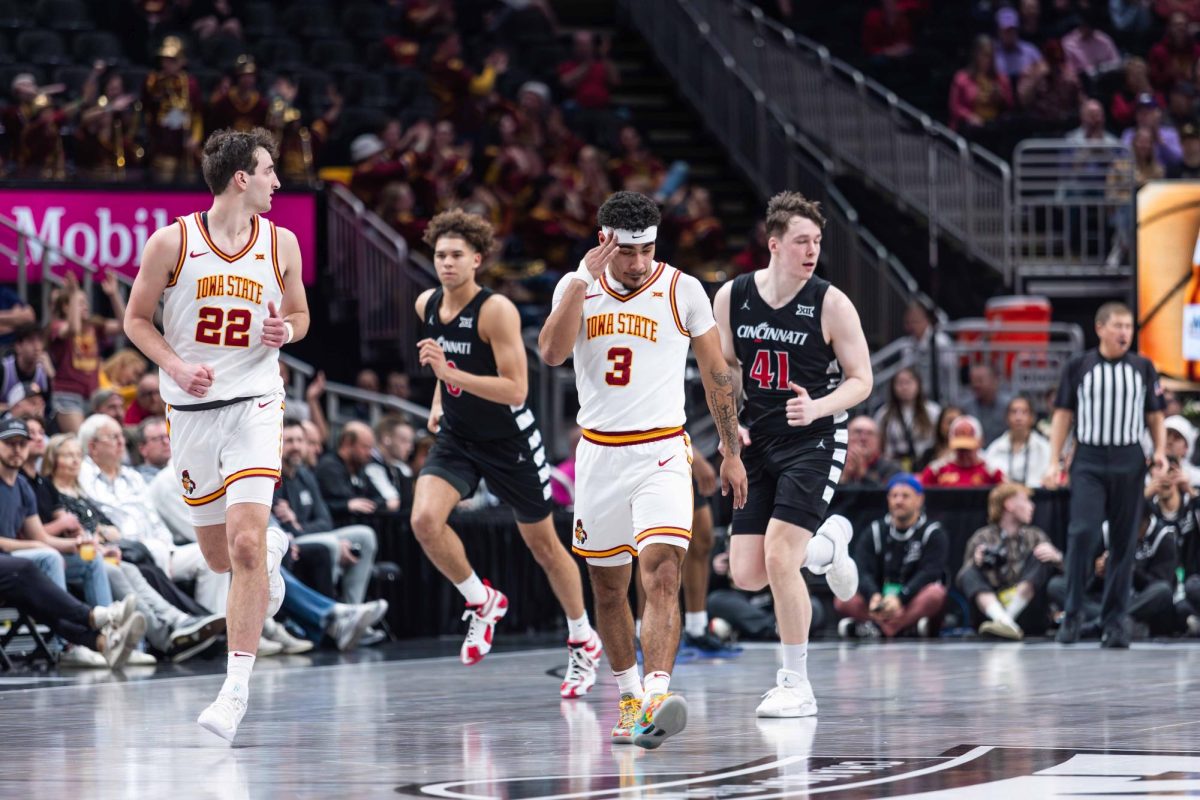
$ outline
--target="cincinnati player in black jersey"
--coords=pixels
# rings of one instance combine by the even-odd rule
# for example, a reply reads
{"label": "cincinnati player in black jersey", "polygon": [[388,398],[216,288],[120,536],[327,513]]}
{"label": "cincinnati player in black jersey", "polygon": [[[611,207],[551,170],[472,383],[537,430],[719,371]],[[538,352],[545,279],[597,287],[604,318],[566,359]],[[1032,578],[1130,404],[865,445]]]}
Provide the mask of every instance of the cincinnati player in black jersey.
{"label": "cincinnati player in black jersey", "polygon": [[730,575],[740,588],[756,591],[770,585],[784,657],[775,685],[756,710],[759,717],[811,716],[818,713],[806,666],[811,604],[800,567],[825,575],[834,594],[848,598],[857,590],[858,574],[847,548],[852,532],[846,519],[835,516],[821,524],[845,463],[847,447],[846,410],[867,399],[873,382],[869,352],[857,312],[847,295],[814,274],[819,256],[824,219],[818,205],[791,191],[773,196],[767,208],[766,226],[771,260],[766,268],[725,283],[714,298],[714,310],[727,360],[741,366],[744,398],[743,460],[750,480],[746,506],[734,510],[730,544]]}
{"label": "cincinnati player in black jersey", "polygon": [[454,583],[467,602],[470,627],[459,656],[464,664],[477,664],[491,649],[494,625],[507,613],[508,598],[475,575],[459,537],[446,523],[456,503],[472,494],[483,477],[490,491],[513,508],[521,535],[544,571],[566,614],[569,632],[569,662],[561,690],[562,697],[577,697],[591,690],[602,647],[588,621],[578,569],[560,541],[552,523],[548,464],[533,412],[526,408],[527,364],[518,311],[510,300],[478,285],[475,275],[494,242],[491,226],[481,218],[455,209],[435,216],[423,236],[434,249],[434,261],[441,287],[424,292],[415,303],[426,336],[418,343],[420,364],[431,367],[438,380],[428,428],[438,436],[415,486],[412,526],[418,542],[439,571]]}

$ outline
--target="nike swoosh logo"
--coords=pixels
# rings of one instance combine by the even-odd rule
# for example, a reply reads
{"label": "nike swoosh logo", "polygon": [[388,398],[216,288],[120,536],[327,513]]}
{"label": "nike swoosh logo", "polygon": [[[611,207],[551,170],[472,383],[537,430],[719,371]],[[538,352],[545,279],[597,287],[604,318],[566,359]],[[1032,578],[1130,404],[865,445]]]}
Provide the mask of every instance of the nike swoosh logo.
{"label": "nike swoosh logo", "polygon": [[665,465],[672,460],[675,456],[672,456],[665,460],[663,460],[658,462],[658,466],[661,467]]}
{"label": "nike swoosh logo", "polygon": [[589,295],[585,295],[585,300],[587,299],[591,299],[596,297],[600,297],[602,295],[599,293],[595,294]]}
{"label": "nike swoosh logo", "polygon": [[200,253],[193,252],[188,253],[191,258],[197,258],[207,254],[212,251],[204,251]]}
{"label": "nike swoosh logo", "polygon": [[267,401],[266,403],[262,403],[258,404],[258,408],[263,408],[271,404],[272,401]]}

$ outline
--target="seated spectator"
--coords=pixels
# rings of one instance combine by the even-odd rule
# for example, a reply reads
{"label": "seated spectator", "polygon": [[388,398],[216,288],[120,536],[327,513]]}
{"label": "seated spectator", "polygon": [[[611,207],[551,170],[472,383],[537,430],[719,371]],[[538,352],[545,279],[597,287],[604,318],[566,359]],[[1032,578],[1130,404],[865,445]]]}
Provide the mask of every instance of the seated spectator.
{"label": "seated spectator", "polygon": [[997,68],[998,55],[991,39],[985,35],[977,38],[973,47],[971,61],[967,67],[959,70],[954,76],[949,94],[949,126],[960,133],[966,134],[981,129],[997,120],[1012,108],[1013,96],[1009,78]]}
{"label": "seated spectator", "polygon": [[918,462],[918,468],[923,470],[930,464],[952,457],[952,451],[949,445],[950,427],[957,418],[963,415],[962,409],[956,406],[950,405],[943,408],[937,419],[935,440],[933,446]]}
{"label": "seated spectator", "polygon": [[27,382],[36,384],[44,397],[49,397],[51,383],[41,330],[34,324],[26,324],[15,329],[12,334],[12,352],[0,361],[0,397],[6,397],[11,389],[19,383]]}
{"label": "seated spectator", "polygon": [[1181,478],[1190,486],[1200,486],[1200,468],[1191,465],[1191,454],[1197,440],[1197,430],[1187,419],[1179,415],[1173,415],[1164,420],[1164,426],[1166,430],[1166,452],[1168,457],[1176,459]]}
{"label": "seated spectator", "polygon": [[373,433],[366,424],[357,421],[347,423],[340,434],[336,452],[326,453],[319,460],[316,471],[319,487],[332,515],[334,523],[339,526],[356,524],[385,507],[385,501],[365,474],[365,467],[371,463],[371,453],[375,445]]}
{"label": "seated spectator", "polygon": [[116,603],[103,607],[90,607],[72,597],[64,588],[41,572],[33,562],[0,552],[0,599],[26,613],[75,646],[66,650],[59,658],[59,666],[95,666],[119,669],[127,663],[143,635],[146,622],[133,601]]}
{"label": "seated spectator", "polygon": [[733,257],[732,261],[738,273],[751,272],[760,269],[769,262],[771,256],[768,246],[765,221],[759,219],[747,240],[746,246]]}
{"label": "seated spectator", "polygon": [[901,471],[899,465],[882,457],[878,424],[869,415],[860,415],[850,420],[848,427],[848,446],[845,463],[839,483],[843,485],[865,488],[883,488],[893,475]]}
{"label": "seated spectator", "polygon": [[[87,409],[87,401],[98,388],[101,344],[122,332],[124,304],[115,275],[108,271],[100,285],[114,308],[114,318],[93,319],[88,298],[78,284],[73,272],[67,272],[64,285],[52,303],[52,318],[48,332],[50,344],[49,351],[54,367],[54,376],[52,381],[53,411],[59,430],[74,433],[82,422]],[[121,414],[125,411],[122,403]]]}
{"label": "seated spectator", "polygon": [[6,398],[7,413],[15,418],[23,420],[31,419],[42,420],[46,418],[46,405],[45,398],[39,385],[31,382],[24,382],[14,385],[9,391]]}
{"label": "seated spectator", "polygon": [[99,389],[92,395],[88,405],[90,414],[101,414],[111,418],[119,423],[123,423],[125,408],[124,402],[121,397],[116,391],[109,389]]}
{"label": "seated spectator", "polygon": [[1151,83],[1157,91],[1165,93],[1178,80],[1187,80],[1191,77],[1193,66],[1200,55],[1200,44],[1194,40],[1189,29],[1189,21],[1187,15],[1180,12],[1170,14],[1163,38],[1150,49],[1148,57],[1149,75]]}
{"label": "seated spectator", "polygon": [[1080,81],[1074,67],[1065,59],[1060,42],[1051,38],[1042,45],[1043,59],[1032,63],[1020,77],[1017,85],[1020,104],[1032,121],[1038,125],[1062,130],[1074,119],[1083,96]]}
{"label": "seated spectator", "polygon": [[375,428],[377,446],[372,452],[372,463],[364,467],[367,477],[384,498],[388,509],[400,513],[403,518],[407,518],[411,511],[415,478],[407,462],[411,456],[416,432],[403,416],[391,414],[382,418]]}
{"label": "seated spectator", "polygon": [[559,82],[577,111],[576,118],[576,130],[590,140],[602,141],[607,146],[611,131],[608,120],[612,88],[620,85],[621,79],[619,71],[609,56],[611,45],[610,37],[583,30],[574,33],[572,57],[560,63],[557,68]]}
{"label": "seated spectator", "polygon": [[961,404],[965,414],[975,417],[983,427],[983,444],[991,443],[1006,430],[1007,405],[1010,398],[1001,393],[999,387],[999,376],[994,366],[987,361],[970,365],[969,374],[970,396]]}
{"label": "seated spectator", "polygon": [[129,405],[122,419],[125,425],[134,426],[139,424],[148,417],[164,417],[166,412],[165,405],[159,393],[159,377],[156,370],[142,376],[137,383],[135,399],[133,403]]}
{"label": "seated spectator", "polygon": [[1200,127],[1193,123],[1187,123],[1180,128],[1180,136],[1182,151],[1182,158],[1180,162],[1166,169],[1166,176],[1171,179],[1195,180],[1200,179]]}
{"label": "seated spectator", "polygon": [[309,468],[315,470],[321,456],[325,453],[327,437],[326,433],[312,420],[306,420],[302,422],[308,446],[305,463]]}
{"label": "seated spectator", "polygon": [[99,375],[99,388],[115,391],[121,398],[126,408],[136,400],[137,384],[146,373],[148,366],[147,362],[136,350],[126,348],[117,351],[102,363]]}
{"label": "seated spectator", "polygon": [[1020,38],[1019,23],[1019,14],[1014,8],[1002,7],[996,11],[996,22],[997,36],[995,50],[995,67],[997,73],[1007,78],[1010,86],[1015,85],[1020,76],[1024,74],[1035,64],[1044,58],[1036,46]]}
{"label": "seated spectator", "polygon": [[1149,37],[1157,24],[1151,11],[1150,4],[1147,0],[1108,0],[1109,19],[1119,41],[1129,50],[1137,52],[1145,52],[1149,43]]}
{"label": "seated spectator", "polygon": [[654,157],[643,143],[640,133],[634,125],[626,125],[619,130],[619,147],[617,155],[609,161],[608,169],[615,188],[626,188],[626,181],[635,176],[646,177],[650,181],[651,193],[657,190],[666,174],[666,170],[661,161]]}
{"label": "seated spectator", "polygon": [[1121,61],[1120,51],[1107,33],[1097,27],[1099,21],[1103,16],[1103,12],[1095,8],[1088,8],[1080,14],[1079,25],[1064,36],[1062,40],[1062,48],[1069,63],[1081,74],[1094,77],[1101,73],[1118,68]]}
{"label": "seated spectator", "polygon": [[385,381],[386,394],[393,397],[403,400],[411,400],[411,390],[409,377],[406,373],[396,370],[392,370],[387,373]]}
{"label": "seated spectator", "polygon": [[936,399],[939,393],[935,390],[933,365],[935,358],[939,368],[936,372],[937,386],[944,390],[949,384],[949,374],[957,368],[952,348],[954,343],[946,333],[935,329],[934,320],[928,308],[921,301],[913,300],[907,305],[903,319],[903,326],[906,336],[899,341],[903,342],[905,352],[910,354],[914,368],[921,379],[921,383],[931,398]]}
{"label": "seated spectator", "polygon": [[933,446],[936,431],[934,421],[940,412],[940,406],[925,398],[924,390],[920,379],[912,368],[905,368],[896,373],[890,384],[886,404],[874,415],[883,436],[883,452],[885,457],[899,463],[902,468],[910,468]]}
{"label": "seated spectator", "polygon": [[[1178,158],[1174,155],[1173,145],[1169,145],[1162,136],[1169,130],[1172,135],[1178,137],[1173,129],[1156,131],[1151,127],[1140,127],[1133,131],[1127,131],[1128,139],[1125,143],[1129,146],[1133,157],[1133,168],[1135,185],[1139,188],[1150,181],[1164,179],[1166,166],[1182,160],[1182,148],[1179,149]],[[1165,155],[1171,160],[1164,160]]]}
{"label": "seated spectator", "polygon": [[1031,403],[1028,398],[1022,395],[1009,400],[1006,413],[1007,431],[991,443],[986,449],[984,457],[988,467],[1004,474],[1006,480],[1031,488],[1040,488],[1042,479],[1050,465],[1050,445],[1048,439],[1034,429],[1035,417]]}
{"label": "seated spectator", "polygon": [[863,19],[862,34],[862,44],[864,52],[876,65],[885,67],[896,60],[902,60],[912,55],[914,51],[914,40],[912,22],[906,9],[899,0],[879,0],[878,4],[867,11]]}
{"label": "seated spectator", "polygon": [[1110,113],[1114,126],[1122,130],[1135,125],[1137,109],[1142,98],[1148,95],[1161,105],[1165,99],[1156,92],[1150,82],[1148,67],[1145,61],[1135,56],[1125,60],[1124,71],[1124,80],[1121,88],[1112,95]]}
{"label": "seated spectator", "polygon": [[167,423],[162,417],[153,416],[143,420],[138,427],[137,436],[137,447],[141,462],[135,469],[148,482],[170,463],[171,455],[169,429]]}
{"label": "seated spectator", "polygon": [[1087,99],[1082,104],[1080,110],[1080,127],[1068,132],[1063,139],[1069,143],[1080,145],[1090,143],[1117,144],[1120,140],[1105,128],[1105,114],[1103,106],[1097,99]]}
{"label": "seated spectator", "polygon": [[1196,85],[1190,82],[1177,81],[1168,92],[1166,110],[1168,123],[1177,130],[1186,125],[1194,124],[1197,118],[1197,92]]}
{"label": "seated spectator", "polygon": [[948,538],[938,522],[930,522],[924,513],[924,490],[912,473],[899,473],[889,481],[887,498],[889,514],[874,522],[857,536],[854,553],[859,572],[859,591],[850,601],[834,600],[834,608],[846,618],[839,622],[838,631],[842,638],[878,638],[881,634],[890,639],[915,626],[918,635],[924,637],[936,635],[946,599],[946,590],[942,582],[948,549]]}
{"label": "seated spectator", "polygon": [[340,599],[347,604],[359,604],[364,601],[374,566],[377,543],[374,530],[364,525],[353,525],[336,528],[316,477],[303,465],[307,446],[302,425],[296,420],[286,420],[282,431],[282,465],[280,483],[276,490],[272,512],[286,531],[298,544],[315,544],[323,546],[329,551],[334,570],[333,582],[335,586],[341,581]]}
{"label": "seated spectator", "polygon": [[956,582],[966,598],[988,618],[979,627],[979,634],[1015,640],[1024,638],[1023,621],[1027,627],[1032,621],[1030,604],[1036,595],[1044,590],[1053,573],[1062,564],[1062,553],[1051,544],[1045,532],[1032,525],[1034,509],[1030,488],[1008,481],[991,490],[988,497],[988,525],[975,532],[968,541]]}
{"label": "seated spectator", "polygon": [[922,473],[920,480],[926,487],[949,488],[977,488],[997,485],[1005,479],[1002,473],[989,467],[982,457],[982,428],[978,420],[967,414],[955,419],[949,430],[949,445],[951,456],[929,464]]}

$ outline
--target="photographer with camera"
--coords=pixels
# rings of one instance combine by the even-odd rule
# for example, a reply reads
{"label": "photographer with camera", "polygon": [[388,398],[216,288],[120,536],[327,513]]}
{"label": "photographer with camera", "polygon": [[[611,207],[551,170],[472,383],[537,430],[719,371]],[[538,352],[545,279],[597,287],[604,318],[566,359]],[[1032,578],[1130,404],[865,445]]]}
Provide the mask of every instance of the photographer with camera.
{"label": "photographer with camera", "polygon": [[838,632],[842,638],[876,638],[881,635],[892,638],[915,625],[917,635],[924,637],[934,635],[941,618],[946,599],[946,590],[943,581],[949,539],[939,523],[928,520],[924,513],[924,488],[912,473],[898,473],[887,484],[888,515],[876,521],[856,540],[854,556],[859,572],[859,592],[848,601],[834,600],[835,609],[846,618],[839,621]]}
{"label": "photographer with camera", "polygon": [[1036,595],[1044,589],[1052,574],[1062,564],[1062,554],[1049,540],[1044,531],[1032,525],[1034,506],[1031,497],[1033,491],[1018,483],[1006,482],[992,489],[988,497],[988,515],[989,525],[976,531],[967,542],[962,567],[957,576],[957,583],[962,592],[987,618],[979,627],[979,634],[1014,640],[1021,640],[1025,634],[1019,622]]}

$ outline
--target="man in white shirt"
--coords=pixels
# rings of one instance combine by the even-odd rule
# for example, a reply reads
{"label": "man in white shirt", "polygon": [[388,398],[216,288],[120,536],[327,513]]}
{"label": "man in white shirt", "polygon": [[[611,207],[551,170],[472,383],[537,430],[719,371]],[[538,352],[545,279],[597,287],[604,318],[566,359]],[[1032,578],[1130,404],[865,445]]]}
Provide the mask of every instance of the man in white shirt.
{"label": "man in white shirt", "polygon": [[984,457],[989,468],[1001,471],[1007,480],[1031,488],[1041,488],[1042,478],[1050,464],[1050,442],[1034,428],[1035,418],[1030,400],[1023,396],[1018,396],[1009,401],[1006,411],[1007,430],[987,447]]}

